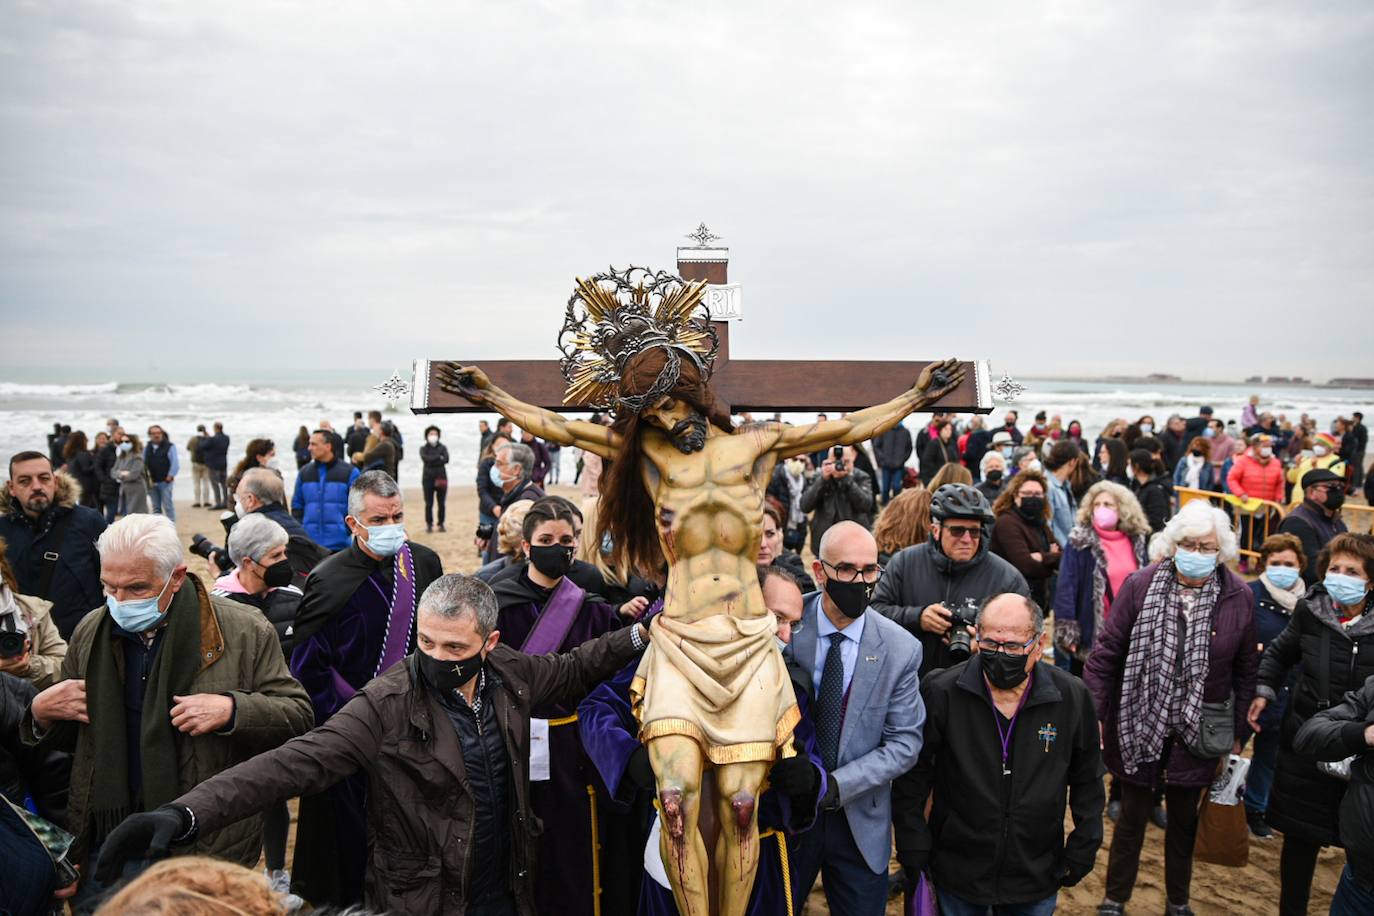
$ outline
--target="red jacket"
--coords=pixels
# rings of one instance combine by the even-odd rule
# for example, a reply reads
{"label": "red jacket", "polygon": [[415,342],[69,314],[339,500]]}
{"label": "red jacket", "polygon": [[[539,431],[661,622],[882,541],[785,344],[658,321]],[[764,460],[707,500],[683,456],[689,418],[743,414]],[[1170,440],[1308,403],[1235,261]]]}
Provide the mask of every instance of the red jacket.
{"label": "red jacket", "polygon": [[1271,458],[1264,464],[1248,453],[1235,458],[1226,482],[1231,493],[1242,498],[1258,498],[1283,503],[1285,489],[1282,463],[1276,458]]}

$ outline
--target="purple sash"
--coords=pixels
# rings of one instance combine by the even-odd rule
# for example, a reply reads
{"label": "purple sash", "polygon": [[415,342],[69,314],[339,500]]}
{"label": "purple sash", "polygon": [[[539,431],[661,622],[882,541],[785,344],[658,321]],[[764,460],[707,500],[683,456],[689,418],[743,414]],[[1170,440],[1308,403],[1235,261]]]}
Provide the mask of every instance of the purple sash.
{"label": "purple sash", "polygon": [[586,593],[566,575],[555,589],[545,607],[541,612],[521,648],[525,654],[541,655],[556,651],[562,644],[579,614]]}
{"label": "purple sash", "polygon": [[409,638],[416,611],[416,594],[412,555],[408,544],[403,543],[395,558],[393,598],[389,610],[386,633],[374,677],[387,670],[406,655],[409,647]]}

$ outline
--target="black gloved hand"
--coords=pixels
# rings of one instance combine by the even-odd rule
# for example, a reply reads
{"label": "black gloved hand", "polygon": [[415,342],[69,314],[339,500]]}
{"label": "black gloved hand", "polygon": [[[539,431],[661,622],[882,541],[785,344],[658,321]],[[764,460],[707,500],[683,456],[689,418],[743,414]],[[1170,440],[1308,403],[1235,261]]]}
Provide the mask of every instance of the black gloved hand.
{"label": "black gloved hand", "polygon": [[625,778],[629,780],[635,788],[651,792],[656,790],[656,778],[651,765],[647,749],[642,743],[633,753],[626,764]]}
{"label": "black gloved hand", "polygon": [[904,871],[908,888],[914,888],[921,873],[926,870],[929,860],[929,850],[904,850],[898,849],[896,858]]}
{"label": "black gloved hand", "polygon": [[106,838],[101,848],[95,874],[97,880],[107,886],[118,881],[125,863],[132,860],[164,858],[174,840],[182,839],[192,826],[192,815],[185,806],[168,804],[146,813],[133,814],[120,823]]}
{"label": "black gloved hand", "polygon": [[770,787],[793,798],[810,798],[818,791],[820,783],[820,773],[808,758],[799,755],[779,760],[773,764],[768,776]]}
{"label": "black gloved hand", "polygon": [[1068,888],[1077,885],[1090,871],[1081,871],[1071,868],[1067,865],[1062,865],[1056,875],[1056,878],[1060,887]]}
{"label": "black gloved hand", "polygon": [[826,789],[819,801],[819,807],[824,811],[833,811],[839,809],[841,806],[838,783],[833,773],[827,773]]}

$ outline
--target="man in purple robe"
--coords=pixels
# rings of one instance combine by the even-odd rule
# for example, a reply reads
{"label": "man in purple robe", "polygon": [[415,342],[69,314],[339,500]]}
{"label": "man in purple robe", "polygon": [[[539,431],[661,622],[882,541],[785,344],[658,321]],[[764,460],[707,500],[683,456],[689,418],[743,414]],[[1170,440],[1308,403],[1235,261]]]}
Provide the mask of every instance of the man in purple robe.
{"label": "man in purple robe", "polygon": [[[567,703],[534,708],[531,732],[531,805],[543,824],[535,883],[535,907],[546,916],[591,916],[598,912],[596,898],[601,886],[595,829],[598,781],[584,754],[576,725],[576,704]],[[590,595],[569,576],[576,546],[575,515],[566,500],[547,496],[535,502],[526,514],[522,532],[527,562],[517,567],[517,572],[493,584],[500,609],[498,626],[501,642],[531,655],[565,652],[621,626],[620,611],[633,618],[648,605],[644,598],[634,599],[619,608]]]}
{"label": "man in purple robe", "polygon": [[[641,745],[628,691],[637,667],[633,663],[589,694],[577,707],[581,736],[587,756],[604,783],[614,811],[637,830],[626,830],[628,838],[602,837],[604,872],[635,875],[635,904],[603,899],[603,912],[635,912],[640,916],[680,916],[662,868],[649,868],[659,850],[653,806],[656,785],[645,745]],[[760,859],[747,911],[748,916],[792,916],[801,912],[805,901],[793,899],[789,883],[788,837],[805,831],[815,822],[828,781],[815,741],[815,729],[808,712],[810,696],[805,684],[793,683],[801,715],[794,732],[793,756],[781,758],[769,773],[769,788],[761,797],[759,811]],[[790,641],[792,627],[803,615],[802,591],[790,571],[776,567],[758,568],[765,603],[778,621],[777,638],[782,644]],[[644,617],[645,623],[662,607],[659,601]]]}
{"label": "man in purple robe", "polygon": [[[345,522],[353,537],[350,545],[316,565],[307,580],[292,633],[295,644],[290,669],[310,694],[317,726],[325,723],[357,690],[413,651],[416,599],[443,572],[440,560],[431,549],[405,540],[403,496],[396,482],[381,470],[362,473],[350,487]],[[345,906],[361,902],[366,861],[366,776],[354,775],[321,794],[301,798],[291,890],[317,907],[329,904]]]}

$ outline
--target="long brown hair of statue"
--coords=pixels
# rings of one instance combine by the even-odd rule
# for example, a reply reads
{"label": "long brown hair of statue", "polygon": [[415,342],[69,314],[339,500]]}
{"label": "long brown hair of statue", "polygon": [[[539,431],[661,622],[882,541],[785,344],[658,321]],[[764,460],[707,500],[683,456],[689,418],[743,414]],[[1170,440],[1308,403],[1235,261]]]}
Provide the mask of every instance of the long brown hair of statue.
{"label": "long brown hair of statue", "polygon": [[[614,547],[612,564],[620,569],[652,576],[658,572],[665,560],[659,540],[653,497],[647,490],[642,469],[644,458],[640,414],[622,410],[617,416],[612,428],[622,437],[622,446],[600,480],[601,502],[597,522],[597,540],[609,532]],[[664,395],[689,404],[720,429],[733,432],[728,411],[719,402],[693,361],[683,355],[677,384]],[[622,379],[621,393],[630,396],[650,391],[667,360],[663,347],[654,347],[636,355],[628,363]]]}

